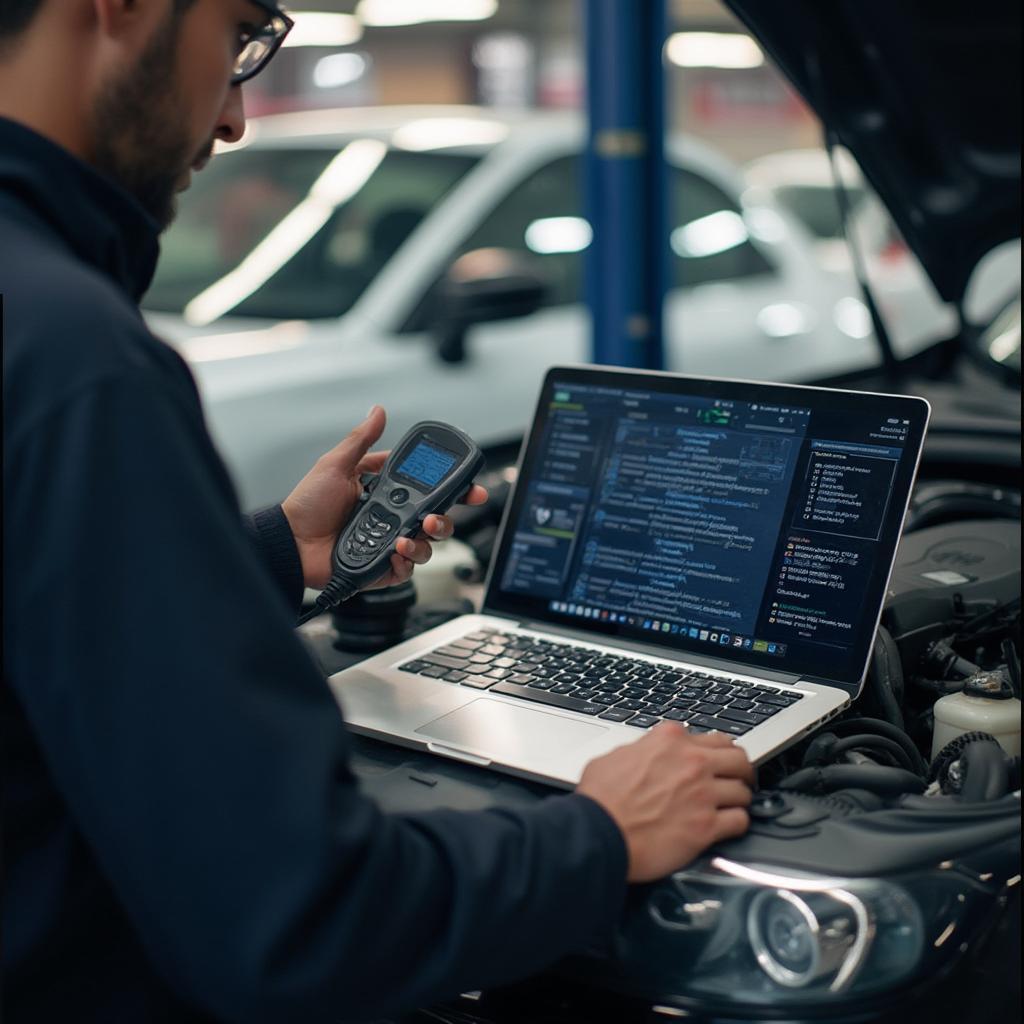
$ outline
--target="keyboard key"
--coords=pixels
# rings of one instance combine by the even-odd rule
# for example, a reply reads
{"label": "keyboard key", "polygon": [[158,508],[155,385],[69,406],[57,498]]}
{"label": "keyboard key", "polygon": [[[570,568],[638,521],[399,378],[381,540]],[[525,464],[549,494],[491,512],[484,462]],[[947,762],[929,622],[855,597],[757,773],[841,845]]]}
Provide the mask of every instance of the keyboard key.
{"label": "keyboard key", "polygon": [[[620,695],[613,693],[605,693],[601,692],[594,695],[592,699],[593,703],[599,703],[608,706],[618,704],[621,700]],[[628,704],[633,702],[622,702]]]}
{"label": "keyboard key", "polygon": [[712,704],[722,706],[729,704],[733,698],[729,695],[714,693],[708,693],[701,698],[705,704]]}
{"label": "keyboard key", "polygon": [[451,642],[450,647],[471,651],[479,649],[483,645],[481,641],[476,641],[465,638],[460,638]]}
{"label": "keyboard key", "polygon": [[594,697],[598,691],[584,687],[579,687],[574,694],[575,697],[588,701]]}
{"label": "keyboard key", "polygon": [[497,645],[492,642],[492,643],[479,649],[481,654],[487,654],[493,656],[500,656],[504,654],[504,646]]}
{"label": "keyboard key", "polygon": [[775,705],[781,707],[787,707],[797,702],[793,698],[777,693],[772,694],[766,693],[762,693],[755,698],[755,702],[759,704],[766,704]]}
{"label": "keyboard key", "polygon": [[504,679],[512,674],[510,670],[505,668],[489,668],[484,674],[495,679]]}
{"label": "keyboard key", "polygon": [[670,710],[668,706],[659,704],[645,703],[643,709],[643,713],[655,716],[663,716],[666,712]]}
{"label": "keyboard key", "polygon": [[613,707],[602,713],[599,717],[603,719],[618,722],[624,722],[633,717],[635,713],[618,707]]}
{"label": "keyboard key", "polygon": [[733,735],[742,735],[749,731],[750,726],[705,715],[697,715],[691,720],[694,725]]}
{"label": "keyboard key", "polygon": [[493,663],[495,667],[504,668],[510,668],[516,665],[516,661],[514,658],[503,656],[496,659]]}
{"label": "keyboard key", "polygon": [[589,716],[597,716],[608,709],[603,705],[590,702],[573,695],[554,694],[546,691],[511,683],[507,681],[499,682],[492,687],[491,692],[507,695],[522,697],[528,700],[579,712]]}
{"label": "keyboard key", "polygon": [[641,711],[646,709],[647,705],[642,701],[635,699],[624,699],[618,706],[635,711]]}
{"label": "keyboard key", "polygon": [[[564,694],[571,693],[577,689],[577,687],[571,684],[559,684],[551,687],[550,692],[558,694]],[[511,682],[519,682],[518,678],[514,676],[509,678]]]}
{"label": "keyboard key", "polygon": [[672,709],[665,712],[662,717],[669,720],[685,722],[693,716],[694,712],[680,709]]}
{"label": "keyboard key", "polygon": [[693,705],[693,710],[700,714],[708,714],[712,715],[717,714],[720,709],[720,706],[716,704],[707,702],[698,702]]}
{"label": "keyboard key", "polygon": [[467,673],[459,670],[454,670],[449,672],[442,677],[445,681],[456,682],[460,682],[467,677]]}
{"label": "keyboard key", "polygon": [[439,678],[446,674],[449,670],[447,667],[441,666],[428,665],[420,671],[420,675],[432,678]]}
{"label": "keyboard key", "polygon": [[[554,688],[556,684],[550,679],[538,678],[527,684],[534,689],[543,690],[549,690]],[[517,683],[517,685],[522,685],[521,683]]]}
{"label": "keyboard key", "polygon": [[406,663],[400,666],[400,670],[403,671],[413,673],[419,673],[420,671],[428,666],[426,662],[421,660],[415,660]]}
{"label": "keyboard key", "polygon": [[532,674],[526,673],[515,673],[508,676],[511,681],[522,685],[526,685],[533,681],[536,677]]}
{"label": "keyboard key", "polygon": [[625,723],[640,728],[649,728],[659,723],[660,719],[656,717],[644,714],[636,714]]}
{"label": "keyboard key", "polygon": [[496,681],[492,678],[481,675],[470,675],[459,682],[463,685],[479,689],[485,689],[494,685]]}
{"label": "keyboard key", "polygon": [[640,699],[647,696],[648,690],[634,687],[630,687],[622,690],[622,696],[628,699]]}
{"label": "keyboard key", "polygon": [[483,653],[479,651],[470,656],[469,661],[480,664],[489,664],[493,659],[493,655]]}
{"label": "keyboard key", "polygon": [[718,712],[716,717],[752,726],[759,724],[764,721],[764,717],[758,715],[750,714],[741,710],[736,710],[731,707],[727,707]]}
{"label": "keyboard key", "polygon": [[453,657],[468,658],[467,650],[453,644],[437,648],[432,654],[449,656]]}
{"label": "keyboard key", "polygon": [[451,669],[463,669],[471,663],[468,659],[451,657],[435,653],[430,653],[423,660],[429,664],[436,666],[442,666]]}
{"label": "keyboard key", "polygon": [[734,701],[728,706],[732,709],[737,710],[748,711],[756,705],[751,701],[739,699]]}

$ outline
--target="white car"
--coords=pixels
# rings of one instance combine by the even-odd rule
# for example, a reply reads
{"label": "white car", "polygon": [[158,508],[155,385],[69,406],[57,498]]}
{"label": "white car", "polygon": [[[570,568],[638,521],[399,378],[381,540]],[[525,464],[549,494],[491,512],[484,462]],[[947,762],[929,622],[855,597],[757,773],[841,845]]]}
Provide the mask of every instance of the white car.
{"label": "white car", "polygon": [[[248,507],[281,499],[309,466],[377,402],[389,411],[388,444],[420,418],[446,418],[488,446],[522,435],[544,370],[553,363],[589,360],[589,320],[582,291],[582,254],[592,235],[581,213],[582,120],[564,113],[502,117],[472,107],[319,111],[253,120],[243,141],[217,156],[182,197],[179,218],[165,237],[159,270],[143,305],[153,331],[180,348],[197,376],[214,434]],[[821,270],[802,226],[771,203],[747,199],[738,169],[702,144],[683,137],[671,142],[672,289],[666,304],[666,365],[688,373],[793,381],[820,377],[878,363],[866,310],[841,281]],[[547,285],[542,303],[535,287],[538,277]]]}
{"label": "white car", "polygon": [[[905,357],[938,338],[952,335],[957,329],[957,316],[951,305],[944,303],[913,253],[909,250],[887,210],[864,178],[853,156],[843,147],[835,147],[836,165],[849,201],[849,227],[863,254],[865,271],[897,354]],[[852,294],[857,287],[849,245],[843,231],[831,162],[823,148],[779,151],[756,159],[744,166],[745,179],[752,190],[748,199],[769,198],[798,218],[814,239],[814,247],[822,267],[839,277]],[[986,324],[996,312],[1020,287],[1020,241],[995,253],[967,296],[964,309],[970,321]]]}

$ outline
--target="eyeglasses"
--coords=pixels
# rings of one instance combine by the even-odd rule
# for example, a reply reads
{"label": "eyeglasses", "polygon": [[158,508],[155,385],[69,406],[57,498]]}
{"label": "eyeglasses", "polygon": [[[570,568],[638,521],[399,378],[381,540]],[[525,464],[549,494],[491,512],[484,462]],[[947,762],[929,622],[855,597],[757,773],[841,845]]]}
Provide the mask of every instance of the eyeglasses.
{"label": "eyeglasses", "polygon": [[249,0],[266,11],[267,17],[262,25],[240,34],[238,50],[231,80],[232,85],[238,85],[252,78],[262,70],[274,55],[295,24],[276,4],[260,0]]}

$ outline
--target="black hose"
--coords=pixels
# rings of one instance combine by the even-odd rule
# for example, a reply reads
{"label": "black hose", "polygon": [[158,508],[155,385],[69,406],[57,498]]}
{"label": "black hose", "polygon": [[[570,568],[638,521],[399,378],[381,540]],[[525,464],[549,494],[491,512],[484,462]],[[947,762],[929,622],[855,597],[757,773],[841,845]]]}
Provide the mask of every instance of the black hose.
{"label": "black hose", "polygon": [[856,730],[862,732],[872,732],[887,737],[900,745],[906,752],[913,766],[912,770],[923,778],[927,776],[928,764],[910,738],[902,731],[888,722],[868,717],[858,717],[846,719],[837,719],[829,723],[829,729],[839,735],[849,734]]}
{"label": "black hose", "polygon": [[959,794],[964,801],[974,802],[993,800],[1005,795],[1008,790],[1008,755],[994,739],[980,741],[973,741],[966,746],[960,756],[959,761],[963,779]]}
{"label": "black hose", "polygon": [[944,786],[945,782],[945,774],[951,764],[959,758],[961,752],[968,744],[978,741],[994,741],[995,737],[988,733],[981,731],[973,731],[963,733],[955,737],[943,746],[933,759],[927,773],[928,781],[937,781]]}
{"label": "black hose", "polygon": [[858,748],[869,748],[874,747],[891,755],[897,761],[897,766],[915,772],[916,764],[902,745],[886,737],[864,733],[842,738],[832,747],[832,755],[838,755],[847,750]]}
{"label": "black hose", "polygon": [[896,796],[907,793],[921,794],[925,788],[925,781],[915,774],[900,768],[876,765],[852,765],[844,764],[800,769],[779,783],[777,788],[815,794],[826,793],[842,789],[864,789],[882,796]]}
{"label": "black hose", "polygon": [[903,673],[897,645],[891,635],[885,627],[879,625],[873,646],[868,676],[868,682],[879,709],[885,720],[902,731],[905,725],[900,705],[903,692]]}

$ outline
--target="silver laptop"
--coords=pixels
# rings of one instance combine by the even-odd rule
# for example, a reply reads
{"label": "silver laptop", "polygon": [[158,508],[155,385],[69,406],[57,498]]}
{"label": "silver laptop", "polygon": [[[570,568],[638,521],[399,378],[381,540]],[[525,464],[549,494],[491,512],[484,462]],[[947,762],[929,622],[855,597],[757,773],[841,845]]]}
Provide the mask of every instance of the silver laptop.
{"label": "silver laptop", "polygon": [[693,731],[717,730],[733,737],[758,764],[845,709],[860,693],[926,430],[929,404],[916,398],[590,367],[553,368],[546,377],[501,528],[480,614],[461,616],[330,677],[330,684],[353,731],[475,764],[571,788],[590,759],[633,740],[663,719],[683,722]]}

